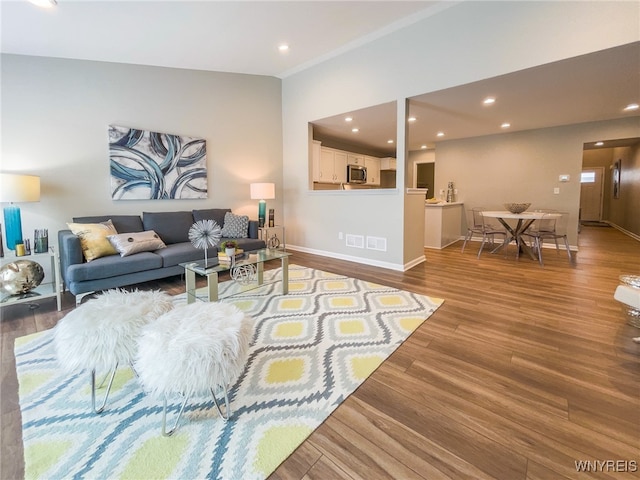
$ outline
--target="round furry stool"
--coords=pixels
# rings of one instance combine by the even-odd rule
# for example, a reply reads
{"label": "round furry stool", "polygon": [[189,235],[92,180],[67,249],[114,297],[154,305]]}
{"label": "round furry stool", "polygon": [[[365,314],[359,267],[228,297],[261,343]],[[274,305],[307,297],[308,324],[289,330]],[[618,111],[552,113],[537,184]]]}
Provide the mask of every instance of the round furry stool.
{"label": "round furry stool", "polygon": [[[230,410],[227,390],[244,370],[253,329],[252,320],[233,305],[215,302],[211,303],[198,302],[176,308],[160,317],[154,322],[144,327],[139,338],[139,347],[135,367],[144,389],[154,395],[163,397],[162,434],[168,436],[175,431],[190,395],[211,394],[218,412],[225,422],[230,418]],[[166,431],[166,413],[167,397],[173,394],[183,395],[183,401],[174,426],[170,431]],[[222,413],[216,395],[218,388],[224,393],[226,416]]]}
{"label": "round furry stool", "polygon": [[[54,345],[59,363],[67,371],[89,370],[91,374],[92,396],[92,408],[97,413],[101,413],[104,409],[117,368],[119,364],[133,364],[137,350],[137,341],[140,328],[173,308],[172,297],[159,291],[127,291],[116,289],[104,292],[97,297],[81,305],[66,315],[54,328]],[[112,372],[101,408],[96,409],[95,400],[95,372]]]}

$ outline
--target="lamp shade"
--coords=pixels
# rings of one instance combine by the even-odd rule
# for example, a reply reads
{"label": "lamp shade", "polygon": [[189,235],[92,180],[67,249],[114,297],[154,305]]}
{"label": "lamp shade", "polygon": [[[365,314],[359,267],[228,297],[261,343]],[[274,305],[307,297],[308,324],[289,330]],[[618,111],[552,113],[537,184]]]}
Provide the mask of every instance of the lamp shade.
{"label": "lamp shade", "polygon": [[6,203],[31,202],[36,202],[40,200],[40,177],[31,175],[27,175],[6,173],[0,173],[0,202]]}
{"label": "lamp shade", "polygon": [[260,200],[275,199],[275,183],[251,183],[250,186],[250,198],[254,200]]}

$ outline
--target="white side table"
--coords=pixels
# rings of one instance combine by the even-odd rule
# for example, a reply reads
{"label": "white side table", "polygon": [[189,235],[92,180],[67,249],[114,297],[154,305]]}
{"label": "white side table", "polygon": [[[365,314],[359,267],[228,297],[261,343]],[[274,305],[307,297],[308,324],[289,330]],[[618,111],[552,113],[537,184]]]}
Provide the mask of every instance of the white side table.
{"label": "white side table", "polygon": [[59,256],[51,246],[48,252],[44,253],[40,253],[17,257],[13,254],[0,258],[2,266],[18,260],[31,260],[40,264],[47,260],[51,262],[51,274],[53,278],[45,276],[43,282],[33,290],[25,294],[12,295],[2,294],[0,301],[0,308],[10,305],[25,303],[31,303],[35,301],[47,298],[56,297],[57,303],[57,310],[61,311],[61,279],[59,261]]}
{"label": "white side table", "polygon": [[[273,225],[275,226],[267,227],[269,226],[258,227],[259,237],[261,240],[265,241],[267,248],[273,249],[274,248],[279,248],[286,251],[285,232],[285,227],[282,225]],[[281,237],[278,237],[278,233],[280,233]]]}

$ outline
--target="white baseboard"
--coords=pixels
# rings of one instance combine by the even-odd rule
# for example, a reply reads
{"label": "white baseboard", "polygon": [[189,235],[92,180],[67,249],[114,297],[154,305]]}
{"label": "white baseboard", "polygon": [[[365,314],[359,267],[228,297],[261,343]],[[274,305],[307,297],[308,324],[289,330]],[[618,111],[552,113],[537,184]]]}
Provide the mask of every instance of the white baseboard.
{"label": "white baseboard", "polygon": [[640,241],[640,236],[621,227],[612,222],[608,221],[604,221],[606,223],[634,239]]}
{"label": "white baseboard", "polygon": [[285,249],[306,253],[343,260],[349,261],[362,264],[385,268],[397,271],[404,271],[416,265],[425,261],[425,257],[415,259],[405,265],[386,262],[355,256],[308,248],[295,245],[287,244]]}

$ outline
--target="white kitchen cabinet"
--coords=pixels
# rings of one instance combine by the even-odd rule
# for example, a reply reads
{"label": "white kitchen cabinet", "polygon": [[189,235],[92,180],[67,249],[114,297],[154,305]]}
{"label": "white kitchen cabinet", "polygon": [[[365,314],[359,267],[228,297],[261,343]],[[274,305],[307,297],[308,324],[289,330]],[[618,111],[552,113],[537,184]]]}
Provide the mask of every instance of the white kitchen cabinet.
{"label": "white kitchen cabinet", "polygon": [[380,158],[380,169],[383,170],[396,170],[397,168],[397,162],[396,158],[390,157]]}
{"label": "white kitchen cabinet", "polygon": [[346,180],[347,153],[325,147],[321,147],[319,170],[317,174],[314,174],[314,181],[325,183],[345,183]]}
{"label": "white kitchen cabinet", "polygon": [[311,155],[312,163],[311,161],[312,174],[312,178],[314,182],[319,182],[321,172],[320,168],[321,154],[321,141],[313,140],[311,144]]}
{"label": "white kitchen cabinet", "polygon": [[352,164],[364,166],[365,164],[365,156],[363,155],[356,154],[352,153],[348,153],[347,156],[347,164]]}
{"label": "white kitchen cabinet", "polygon": [[346,183],[347,179],[346,177],[347,171],[347,154],[339,151],[335,151],[334,158],[334,167],[335,183]]}
{"label": "white kitchen cabinet", "polygon": [[364,164],[367,170],[367,179],[366,184],[371,185],[380,186],[380,158],[368,156],[364,156]]}

